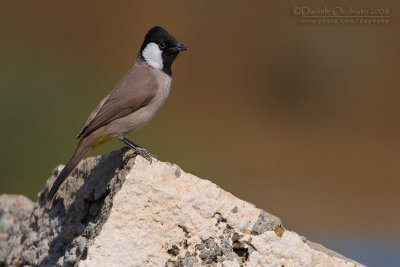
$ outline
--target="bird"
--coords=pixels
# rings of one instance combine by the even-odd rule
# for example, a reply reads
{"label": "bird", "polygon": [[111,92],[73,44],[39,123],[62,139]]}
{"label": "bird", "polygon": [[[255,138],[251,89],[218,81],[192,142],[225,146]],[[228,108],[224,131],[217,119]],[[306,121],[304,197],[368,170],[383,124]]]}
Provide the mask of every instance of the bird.
{"label": "bird", "polygon": [[159,26],[154,26],[147,32],[145,36],[137,57],[134,63],[127,72],[109,93],[97,106],[92,112],[88,118],[82,129],[77,136],[79,142],[73,155],[57,177],[46,197],[47,201],[51,202],[54,198],[59,188],[73,170],[88,152],[92,149],[111,139],[117,139],[133,150],[135,155],[140,155],[152,163],[152,156],[150,152],[129,140],[125,136],[144,127],[159,111],[164,104],[169,93],[172,79],[172,72],[171,68],[172,64],[180,52],[188,49],[188,47],[180,43],[168,32],[163,28]]}

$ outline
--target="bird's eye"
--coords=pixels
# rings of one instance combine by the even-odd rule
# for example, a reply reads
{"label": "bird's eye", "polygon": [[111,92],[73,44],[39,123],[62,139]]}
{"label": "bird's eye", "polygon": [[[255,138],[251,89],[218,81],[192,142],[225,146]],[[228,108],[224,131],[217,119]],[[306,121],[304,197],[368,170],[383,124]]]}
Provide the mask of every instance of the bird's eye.
{"label": "bird's eye", "polygon": [[163,42],[159,44],[160,49],[164,49],[166,46],[167,45]]}

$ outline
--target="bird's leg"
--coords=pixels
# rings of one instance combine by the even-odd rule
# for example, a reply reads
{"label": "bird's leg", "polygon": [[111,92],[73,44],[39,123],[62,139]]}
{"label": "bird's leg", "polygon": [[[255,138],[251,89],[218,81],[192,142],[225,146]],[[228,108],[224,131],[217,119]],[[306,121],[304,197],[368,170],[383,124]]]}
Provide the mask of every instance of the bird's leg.
{"label": "bird's leg", "polygon": [[126,156],[125,162],[129,161],[129,160],[137,155],[140,155],[151,163],[152,163],[152,157],[157,158],[156,156],[152,154],[146,149],[141,148],[140,146],[136,144],[124,137],[123,136],[120,140],[134,151],[134,153]]}

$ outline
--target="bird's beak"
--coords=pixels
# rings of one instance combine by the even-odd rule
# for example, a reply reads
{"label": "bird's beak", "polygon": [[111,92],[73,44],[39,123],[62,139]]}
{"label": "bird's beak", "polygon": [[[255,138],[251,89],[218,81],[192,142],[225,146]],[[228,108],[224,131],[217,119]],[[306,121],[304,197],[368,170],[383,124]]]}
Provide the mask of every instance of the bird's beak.
{"label": "bird's beak", "polygon": [[179,51],[183,51],[188,50],[188,47],[183,44],[179,44],[176,46],[176,50]]}

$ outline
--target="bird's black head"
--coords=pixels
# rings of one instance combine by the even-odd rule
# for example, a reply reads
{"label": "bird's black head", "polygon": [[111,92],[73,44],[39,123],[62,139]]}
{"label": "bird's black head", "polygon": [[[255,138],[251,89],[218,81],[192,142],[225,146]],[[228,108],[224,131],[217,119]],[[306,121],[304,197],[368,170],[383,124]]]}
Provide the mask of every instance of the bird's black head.
{"label": "bird's black head", "polygon": [[139,58],[146,61],[150,65],[156,68],[162,69],[168,75],[172,76],[171,67],[172,63],[180,52],[188,49],[185,45],[179,44],[175,38],[160,26],[155,26],[149,30],[145,37],[144,41],[141,47],[139,54]]}

